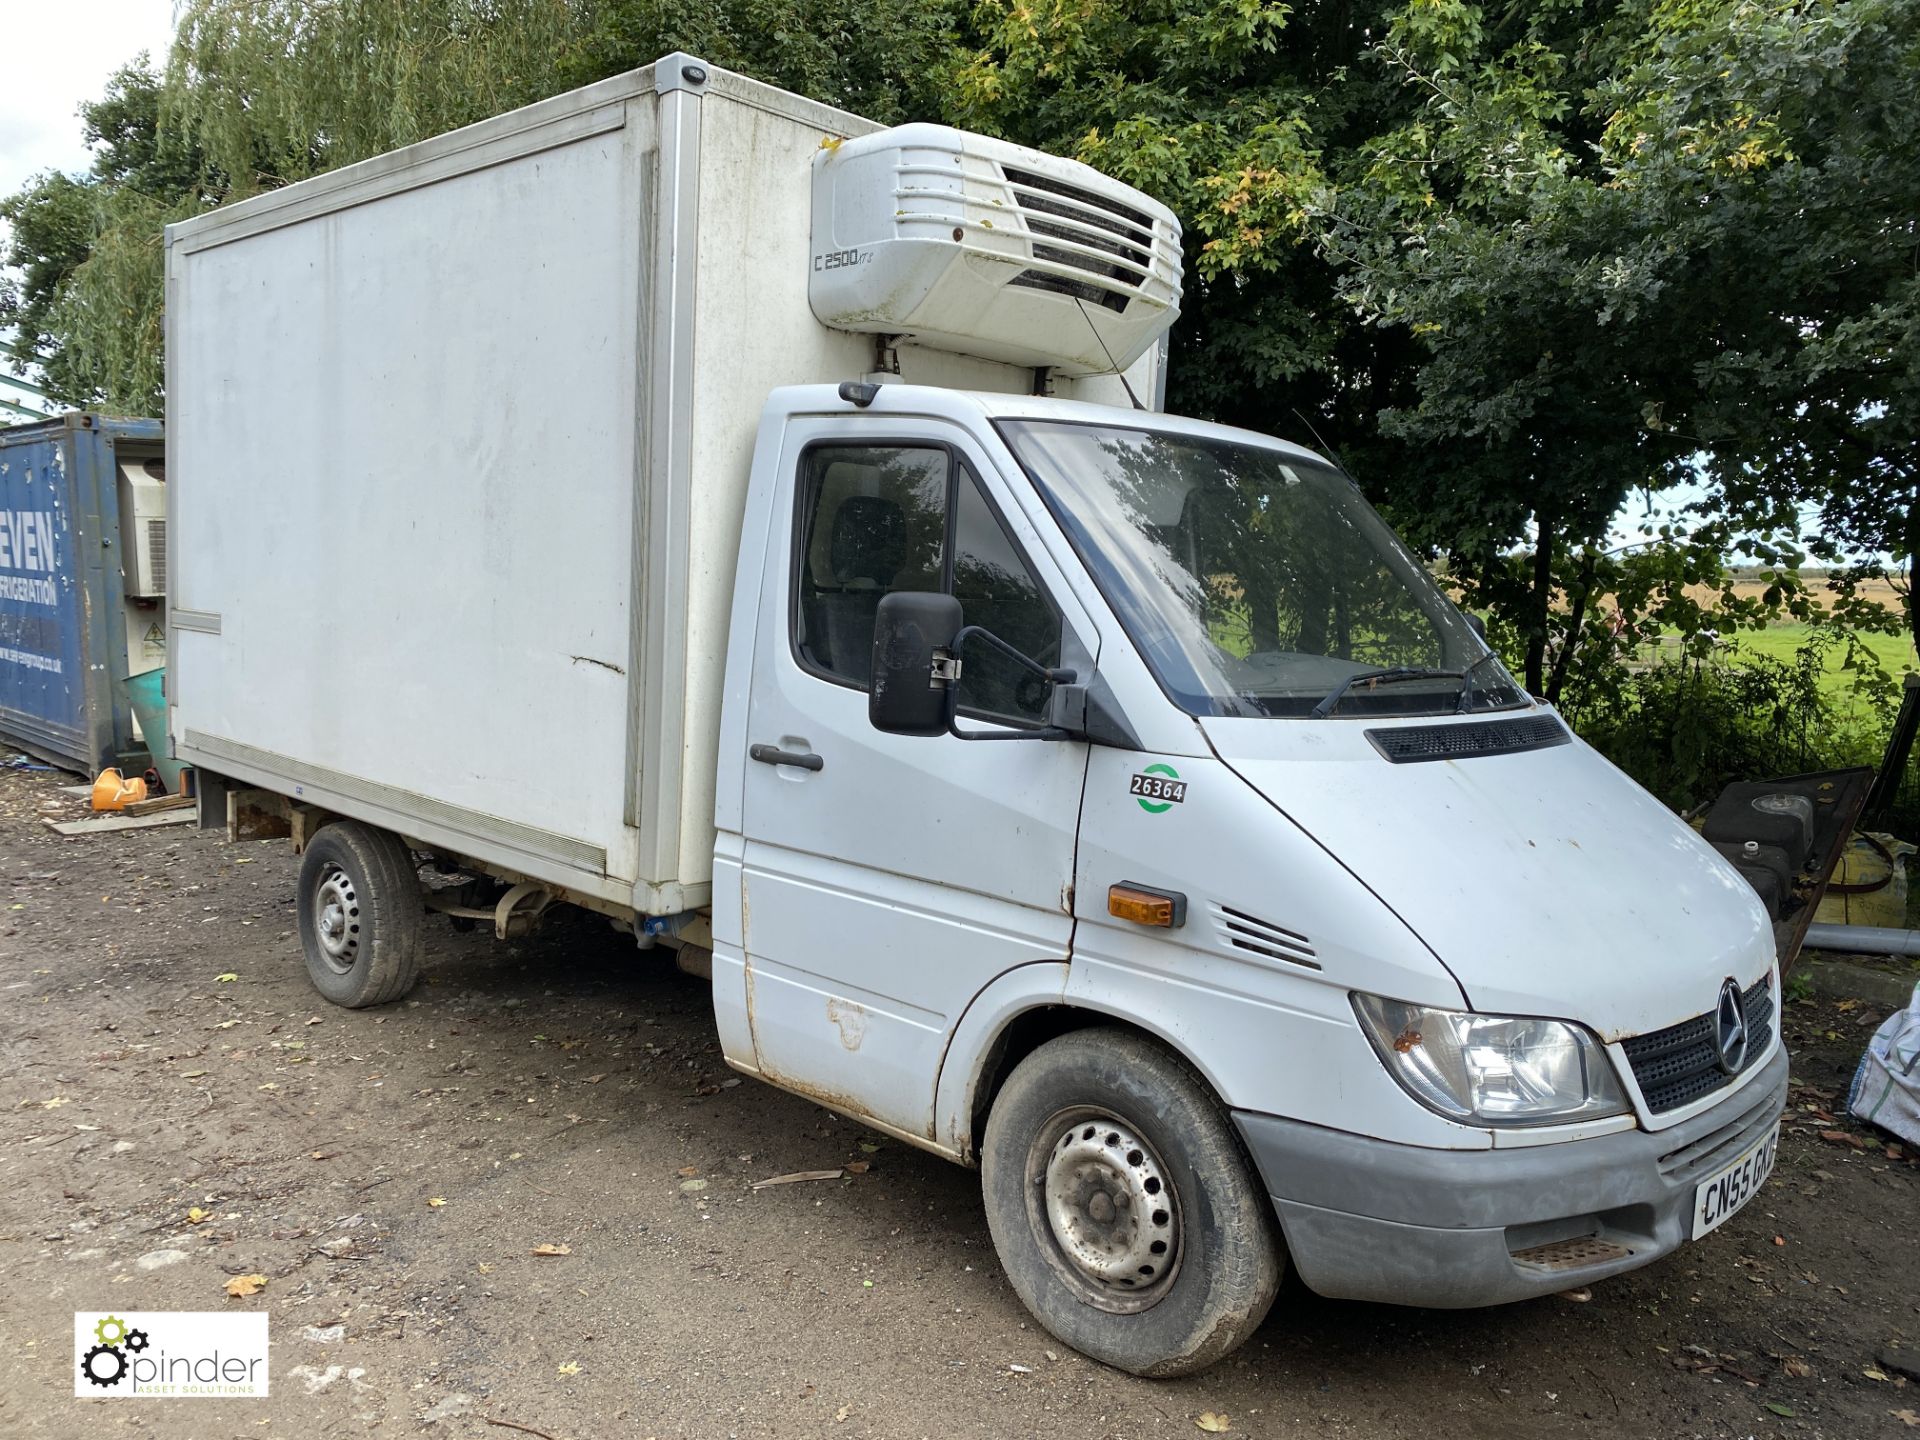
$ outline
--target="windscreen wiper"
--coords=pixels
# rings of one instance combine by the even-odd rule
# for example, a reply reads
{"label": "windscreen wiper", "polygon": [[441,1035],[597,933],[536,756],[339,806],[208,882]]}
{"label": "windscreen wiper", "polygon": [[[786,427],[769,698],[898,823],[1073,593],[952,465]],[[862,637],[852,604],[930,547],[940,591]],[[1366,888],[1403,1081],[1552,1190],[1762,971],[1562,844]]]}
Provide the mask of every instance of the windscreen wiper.
{"label": "windscreen wiper", "polygon": [[1461,684],[1458,696],[1457,713],[1465,714],[1471,711],[1471,697],[1474,673],[1482,666],[1496,658],[1496,652],[1490,651],[1472,662],[1460,674]]}
{"label": "windscreen wiper", "polygon": [[1379,669],[1358,671],[1346,677],[1310,711],[1311,718],[1327,718],[1355,684],[1366,682],[1370,685],[1408,680],[1435,678],[1465,679],[1466,673],[1461,671],[1412,667],[1389,667]]}

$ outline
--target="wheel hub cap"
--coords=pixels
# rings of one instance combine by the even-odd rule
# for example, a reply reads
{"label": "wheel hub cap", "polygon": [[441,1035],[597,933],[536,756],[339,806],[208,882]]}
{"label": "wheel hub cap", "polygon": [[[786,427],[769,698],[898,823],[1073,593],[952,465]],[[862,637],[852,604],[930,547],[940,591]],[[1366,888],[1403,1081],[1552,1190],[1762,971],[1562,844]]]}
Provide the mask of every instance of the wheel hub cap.
{"label": "wheel hub cap", "polygon": [[360,903],[350,877],[338,865],[328,865],[315,896],[315,929],[322,951],[329,962],[343,972],[351,968],[357,958],[361,930]]}
{"label": "wheel hub cap", "polygon": [[1070,1272],[1094,1292],[1096,1303],[1109,1302],[1112,1308],[1138,1309],[1155,1299],[1171,1280],[1178,1256],[1179,1219],[1176,1201],[1160,1161],[1147,1144],[1126,1125],[1109,1116],[1083,1116],[1057,1135],[1038,1176],[1047,1223]]}

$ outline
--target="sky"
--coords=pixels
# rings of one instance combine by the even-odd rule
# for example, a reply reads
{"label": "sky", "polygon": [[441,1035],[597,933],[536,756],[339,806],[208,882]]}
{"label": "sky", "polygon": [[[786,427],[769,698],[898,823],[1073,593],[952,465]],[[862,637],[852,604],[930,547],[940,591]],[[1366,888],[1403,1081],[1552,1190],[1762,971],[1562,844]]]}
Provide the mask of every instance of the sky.
{"label": "sky", "polygon": [[77,105],[101,94],[110,75],[143,48],[162,61],[172,33],[174,0],[0,0],[0,195],[15,193],[30,176],[49,169],[85,170],[91,161],[83,140]]}

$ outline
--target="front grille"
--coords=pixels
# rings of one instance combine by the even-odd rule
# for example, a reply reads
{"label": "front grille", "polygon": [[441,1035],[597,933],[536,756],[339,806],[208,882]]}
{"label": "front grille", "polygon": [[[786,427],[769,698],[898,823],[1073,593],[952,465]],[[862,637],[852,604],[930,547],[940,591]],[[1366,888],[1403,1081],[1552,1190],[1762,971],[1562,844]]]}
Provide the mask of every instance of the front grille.
{"label": "front grille", "polygon": [[1107,196],[1034,172],[1003,166],[1004,175],[1029,234],[1062,243],[1033,242],[1034,259],[1082,271],[1097,279],[1076,285],[1072,280],[1038,269],[1025,270],[1010,283],[1076,296],[1118,311],[1125,310],[1131,294],[1139,292],[1152,270],[1153,218]]}
{"label": "front grille", "polygon": [[1738,1117],[1659,1157],[1657,1167],[1663,1178],[1678,1183],[1715,1171],[1756,1141],[1768,1116],[1777,1103],[1775,1093],[1762,1091]]}
{"label": "front grille", "polygon": [[[1735,1078],[1721,1067],[1714,1038],[1715,1013],[1711,1011],[1678,1024],[1627,1040],[1622,1044],[1649,1112],[1659,1114],[1679,1108],[1725,1087]],[[1750,1068],[1765,1054],[1772,1041],[1772,1001],[1769,977],[1764,977],[1741,994],[1748,1032],[1745,1068]]]}
{"label": "front grille", "polygon": [[1369,730],[1366,736],[1386,759],[1396,764],[1469,758],[1486,755],[1521,752],[1569,743],[1572,737],[1563,724],[1549,715],[1515,719]]}

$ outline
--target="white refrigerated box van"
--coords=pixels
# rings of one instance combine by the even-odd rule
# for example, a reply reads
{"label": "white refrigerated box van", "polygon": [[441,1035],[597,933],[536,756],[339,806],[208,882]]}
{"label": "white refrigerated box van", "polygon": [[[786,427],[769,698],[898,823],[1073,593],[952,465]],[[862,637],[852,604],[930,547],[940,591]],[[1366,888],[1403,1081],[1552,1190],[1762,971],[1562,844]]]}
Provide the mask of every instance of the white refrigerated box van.
{"label": "white refrigerated box van", "polygon": [[299,929],[317,988],[347,1007],[391,1002],[414,982],[423,914],[436,909],[515,933],[557,902],[595,909],[711,980],[718,1039],[732,1066],[982,1172],[990,1226],[1012,1285],[1050,1331],[1091,1356],[1148,1375],[1183,1374],[1227,1354],[1263,1319],[1287,1266],[1321,1294],[1436,1307],[1514,1302],[1646,1264],[1718,1225],[1766,1179],[1786,1085],[1771,931],[1755,894],[1707,845],[1528,697],[1338,468],[1289,442],[1157,412],[1182,271],[1178,223],[1152,199],[1078,164],[929,124],[885,129],[675,54],[646,69],[170,227],[168,241],[171,738],[199,774],[204,821],[277,807],[302,850]]}

